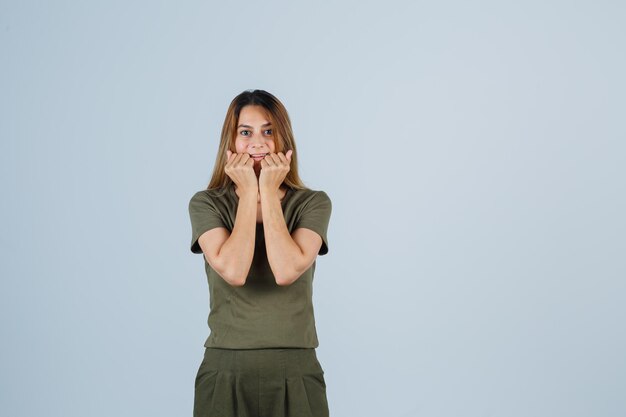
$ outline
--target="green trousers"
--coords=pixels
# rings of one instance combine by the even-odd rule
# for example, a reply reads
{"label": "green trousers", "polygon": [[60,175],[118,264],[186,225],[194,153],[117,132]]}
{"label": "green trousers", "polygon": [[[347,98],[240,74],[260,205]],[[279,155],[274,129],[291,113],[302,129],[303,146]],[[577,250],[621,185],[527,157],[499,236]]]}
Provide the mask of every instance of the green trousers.
{"label": "green trousers", "polygon": [[193,417],[328,417],[329,413],[323,369],[317,358],[315,348],[232,349],[205,348],[204,357],[196,375]]}

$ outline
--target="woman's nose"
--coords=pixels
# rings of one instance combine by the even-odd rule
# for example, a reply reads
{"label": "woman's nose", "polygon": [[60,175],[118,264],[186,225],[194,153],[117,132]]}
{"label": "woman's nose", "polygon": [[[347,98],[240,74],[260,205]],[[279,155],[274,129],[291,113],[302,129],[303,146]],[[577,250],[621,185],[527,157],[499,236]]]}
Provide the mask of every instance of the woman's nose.
{"label": "woman's nose", "polygon": [[264,141],[264,140],[261,134],[257,133],[255,134],[253,134],[250,140],[251,143],[261,143],[261,145]]}

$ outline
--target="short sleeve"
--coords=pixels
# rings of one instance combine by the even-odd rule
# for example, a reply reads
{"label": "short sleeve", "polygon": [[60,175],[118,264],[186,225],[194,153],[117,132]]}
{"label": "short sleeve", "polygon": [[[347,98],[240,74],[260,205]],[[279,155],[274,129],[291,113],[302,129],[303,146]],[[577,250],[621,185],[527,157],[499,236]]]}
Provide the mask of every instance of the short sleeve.
{"label": "short sleeve", "polygon": [[328,253],[328,245],[327,232],[332,210],[332,202],[328,195],[323,191],[315,191],[314,195],[307,201],[295,226],[294,225],[294,230],[301,227],[313,230],[314,231],[319,234],[322,239],[322,245],[318,254],[320,255],[324,255]]}
{"label": "short sleeve", "polygon": [[199,191],[191,198],[188,207],[191,224],[192,236],[190,249],[192,253],[201,254],[202,250],[198,242],[198,238],[205,232],[214,228],[221,227],[227,228],[220,213],[209,196],[203,191]]}

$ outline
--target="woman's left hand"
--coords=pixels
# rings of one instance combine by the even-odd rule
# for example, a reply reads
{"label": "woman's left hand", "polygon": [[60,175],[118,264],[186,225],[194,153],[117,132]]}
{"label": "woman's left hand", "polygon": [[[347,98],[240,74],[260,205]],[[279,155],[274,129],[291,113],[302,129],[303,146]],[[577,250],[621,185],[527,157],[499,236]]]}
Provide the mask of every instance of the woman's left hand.
{"label": "woman's left hand", "polygon": [[276,153],[269,153],[265,158],[261,160],[261,170],[259,176],[259,191],[262,192],[262,190],[278,191],[290,169],[292,150],[290,149],[284,155],[282,152]]}

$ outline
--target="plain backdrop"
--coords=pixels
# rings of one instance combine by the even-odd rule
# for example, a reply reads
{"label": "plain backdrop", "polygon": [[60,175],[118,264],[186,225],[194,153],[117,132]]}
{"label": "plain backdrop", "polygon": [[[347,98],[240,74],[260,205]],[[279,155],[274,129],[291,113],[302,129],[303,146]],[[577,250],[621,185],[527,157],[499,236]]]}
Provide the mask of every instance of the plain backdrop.
{"label": "plain backdrop", "polygon": [[626,246],[625,242],[626,108],[626,5],[617,1],[353,1],[325,2],[90,1],[0,2],[0,168],[1,172],[0,415],[14,417],[191,416],[194,381],[207,335],[208,289],[201,256],[190,253],[189,198],[208,184],[226,110],[233,97],[247,89],[262,88],[277,96],[289,110],[298,147],[302,177],[309,188],[326,191],[333,201],[328,255],[318,258],[314,287],[316,323],[332,416],[531,417],[623,416],[626,405]]}

